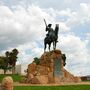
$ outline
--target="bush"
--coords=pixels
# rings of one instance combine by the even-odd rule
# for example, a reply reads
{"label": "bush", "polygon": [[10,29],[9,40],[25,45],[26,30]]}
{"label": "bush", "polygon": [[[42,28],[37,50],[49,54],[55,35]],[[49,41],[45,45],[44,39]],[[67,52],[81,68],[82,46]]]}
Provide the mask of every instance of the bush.
{"label": "bush", "polygon": [[40,62],[40,59],[36,57],[35,56],[34,61],[36,64],[37,66]]}

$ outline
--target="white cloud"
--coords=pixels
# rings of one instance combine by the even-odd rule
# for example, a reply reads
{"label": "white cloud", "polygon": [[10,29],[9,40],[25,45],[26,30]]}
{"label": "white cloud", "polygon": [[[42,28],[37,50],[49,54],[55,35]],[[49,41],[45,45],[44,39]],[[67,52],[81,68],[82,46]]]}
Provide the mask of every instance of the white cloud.
{"label": "white cloud", "polygon": [[13,15],[12,11],[6,6],[2,5],[1,5],[0,8],[0,17],[8,17],[11,18],[9,17]]}
{"label": "white cloud", "polygon": [[90,33],[86,33],[86,39],[90,41]]}
{"label": "white cloud", "polygon": [[71,17],[67,20],[66,24],[67,22],[67,25],[72,26],[74,26],[82,24],[87,24],[85,23],[90,22],[90,11],[89,13],[90,8],[90,4],[82,3],[80,3],[80,6],[78,10],[76,11],[71,11],[69,15]]}
{"label": "white cloud", "polygon": [[53,19],[58,19],[55,21],[63,22],[67,28],[69,28],[68,30],[70,30],[70,28],[75,27],[81,25],[85,24],[89,22],[90,22],[90,11],[89,13],[90,8],[90,4],[88,3],[79,3],[79,7],[77,8],[75,9],[77,10],[73,10],[73,8],[65,8],[61,10],[56,10],[50,9],[48,12],[52,13],[50,14],[55,18]]}
{"label": "white cloud", "polygon": [[[71,4],[72,2],[72,0],[64,0],[64,3]],[[74,2],[75,2],[75,1],[74,0]]]}
{"label": "white cloud", "polygon": [[[87,43],[84,41],[83,41],[78,37],[74,35],[69,34],[65,36],[61,35],[59,38],[60,44],[57,46],[62,48],[61,49],[62,51],[64,51],[62,52],[66,54],[67,60],[66,59],[67,63],[66,68],[70,71],[75,75],[82,75],[80,74],[86,75],[87,73],[88,72],[84,73],[85,70],[87,70],[87,66],[86,68],[88,61],[88,59],[89,55],[88,50],[86,46],[87,46]],[[79,68],[80,70],[81,71],[78,70]]]}
{"label": "white cloud", "polygon": [[[40,9],[38,8],[40,7],[31,6],[28,10],[27,12],[23,7],[20,7],[18,8],[14,11],[13,11],[9,8],[5,6],[0,6],[0,31],[1,29],[0,34],[1,39],[2,37],[2,42],[0,42],[1,44],[3,43],[2,47],[4,50],[5,46],[6,48],[10,47],[8,46],[13,47],[13,45],[17,46],[26,42],[31,42],[31,41],[36,39],[37,41],[37,36],[39,40],[43,34],[45,30],[44,29],[44,24],[42,16],[46,15],[44,16],[48,15]],[[43,31],[43,32],[40,31],[44,30]]]}
{"label": "white cloud", "polygon": [[3,5],[4,4],[3,1],[0,1],[0,5]]}
{"label": "white cloud", "polygon": [[22,66],[22,72],[23,74],[25,69],[26,71],[28,64],[32,63],[35,57],[41,58],[40,57],[43,53],[44,52],[43,48],[39,47],[38,48],[38,44],[34,42],[31,42],[23,45],[21,45],[17,47],[19,51],[19,55],[18,56],[19,58],[17,64],[21,64]]}
{"label": "white cloud", "polygon": [[[5,48],[6,50],[6,48],[18,46],[18,45],[23,44],[27,42],[30,42],[34,40],[37,40],[37,36],[39,41],[40,38],[40,40],[45,37],[45,27],[43,19],[45,18],[45,19],[50,22],[47,23],[50,23],[54,22],[55,23],[54,19],[55,20],[53,15],[51,16],[53,9],[48,10],[48,12],[44,12],[47,11],[40,8],[37,6],[31,5],[33,6],[28,7],[27,10],[21,6],[17,5],[19,6],[16,6],[14,11],[13,11],[8,7],[3,5],[1,6],[0,7],[0,31],[1,29],[0,33],[0,37],[3,39],[1,43],[2,44],[2,48],[1,49]],[[60,22],[57,23],[60,23],[61,26],[60,27],[64,30],[62,31],[66,30],[64,31],[68,30],[68,28],[64,23]]]}

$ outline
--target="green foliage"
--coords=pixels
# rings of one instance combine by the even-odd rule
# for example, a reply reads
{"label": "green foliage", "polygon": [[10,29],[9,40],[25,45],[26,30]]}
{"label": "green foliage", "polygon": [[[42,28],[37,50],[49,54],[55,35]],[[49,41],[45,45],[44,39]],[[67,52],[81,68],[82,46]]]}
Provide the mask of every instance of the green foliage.
{"label": "green foliage", "polygon": [[40,63],[40,59],[36,57],[34,58],[34,62],[38,65]]}
{"label": "green foliage", "polygon": [[5,53],[6,57],[9,57],[9,51],[6,51]]}
{"label": "green foliage", "polygon": [[6,59],[6,57],[2,56],[0,58],[0,69],[4,69],[7,70],[8,69],[7,64],[8,66],[8,63]]}
{"label": "green foliage", "polygon": [[0,82],[1,82],[3,78],[7,76],[11,76],[13,78],[14,82],[19,82],[22,78],[22,76],[18,74],[4,74],[6,75],[0,74]]}
{"label": "green foliage", "polygon": [[9,54],[7,58],[8,58],[9,62],[9,64],[13,66],[14,67],[16,63],[17,59],[17,57],[18,53],[19,53],[17,49],[13,49],[10,53],[9,51]]}
{"label": "green foliage", "polygon": [[0,66],[1,68],[4,64],[4,60],[3,57],[0,57]]}
{"label": "green foliage", "polygon": [[16,86],[15,85],[14,90],[90,90],[90,85],[69,85],[65,86]]}
{"label": "green foliage", "polygon": [[[5,52],[5,56],[0,56],[0,69],[3,69],[4,70],[4,74],[5,74],[7,70],[12,68],[12,70],[14,66],[15,67],[17,59],[17,57],[18,53],[19,53],[17,49],[13,49],[11,52],[7,51]],[[14,69],[14,71],[15,71],[15,70]]]}

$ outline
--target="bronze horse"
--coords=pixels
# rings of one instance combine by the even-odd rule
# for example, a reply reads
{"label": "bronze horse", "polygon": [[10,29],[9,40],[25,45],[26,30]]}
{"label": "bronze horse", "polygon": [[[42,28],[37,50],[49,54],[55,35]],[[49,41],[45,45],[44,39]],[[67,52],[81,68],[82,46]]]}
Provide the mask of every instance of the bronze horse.
{"label": "bronze horse", "polygon": [[51,43],[53,43],[53,50],[57,49],[56,48],[56,44],[58,41],[57,42],[58,36],[59,25],[57,23],[55,29],[56,30],[54,30],[52,35],[50,37],[46,36],[44,40],[44,53],[45,51],[48,43],[49,48],[48,46],[49,50],[50,52]]}

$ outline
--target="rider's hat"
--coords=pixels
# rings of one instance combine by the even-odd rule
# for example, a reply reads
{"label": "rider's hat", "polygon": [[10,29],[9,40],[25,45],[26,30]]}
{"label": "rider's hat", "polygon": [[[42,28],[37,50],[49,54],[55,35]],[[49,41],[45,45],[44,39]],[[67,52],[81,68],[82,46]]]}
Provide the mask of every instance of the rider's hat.
{"label": "rider's hat", "polygon": [[51,27],[52,25],[53,24],[48,24],[48,27]]}

